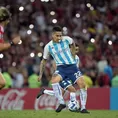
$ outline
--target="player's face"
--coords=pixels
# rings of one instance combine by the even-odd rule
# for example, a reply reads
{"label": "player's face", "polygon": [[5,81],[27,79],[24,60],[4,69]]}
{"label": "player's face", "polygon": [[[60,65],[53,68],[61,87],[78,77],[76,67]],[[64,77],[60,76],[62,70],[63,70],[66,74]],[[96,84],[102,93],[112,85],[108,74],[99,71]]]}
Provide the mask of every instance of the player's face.
{"label": "player's face", "polygon": [[57,43],[62,39],[62,32],[60,32],[56,31],[58,32],[53,32],[52,37],[53,41]]}

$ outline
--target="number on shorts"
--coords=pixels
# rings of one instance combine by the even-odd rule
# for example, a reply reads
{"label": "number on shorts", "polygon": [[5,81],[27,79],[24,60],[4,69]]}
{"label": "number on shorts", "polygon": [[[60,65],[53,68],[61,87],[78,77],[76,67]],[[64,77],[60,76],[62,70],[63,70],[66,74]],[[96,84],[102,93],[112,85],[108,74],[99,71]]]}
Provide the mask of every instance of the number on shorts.
{"label": "number on shorts", "polygon": [[76,73],[74,73],[75,77],[77,78],[81,76],[81,72],[79,71]]}

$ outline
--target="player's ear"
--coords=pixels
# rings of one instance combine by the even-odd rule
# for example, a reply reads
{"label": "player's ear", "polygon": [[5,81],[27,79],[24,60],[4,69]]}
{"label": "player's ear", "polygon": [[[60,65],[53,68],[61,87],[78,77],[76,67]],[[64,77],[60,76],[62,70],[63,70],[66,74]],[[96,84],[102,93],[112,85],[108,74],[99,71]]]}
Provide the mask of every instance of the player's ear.
{"label": "player's ear", "polygon": [[55,33],[53,31],[52,36],[53,39],[55,37]]}

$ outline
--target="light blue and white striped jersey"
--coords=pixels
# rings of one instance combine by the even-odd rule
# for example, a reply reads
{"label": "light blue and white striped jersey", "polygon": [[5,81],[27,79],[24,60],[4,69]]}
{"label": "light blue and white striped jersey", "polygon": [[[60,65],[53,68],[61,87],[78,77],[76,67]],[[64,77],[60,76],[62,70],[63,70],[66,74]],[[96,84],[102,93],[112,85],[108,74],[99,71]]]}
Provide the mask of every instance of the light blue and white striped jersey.
{"label": "light blue and white striped jersey", "polygon": [[80,60],[78,56],[79,55],[75,55],[75,59],[77,67],[79,67]]}
{"label": "light blue and white striped jersey", "polygon": [[62,36],[62,41],[61,39],[59,43],[55,43],[51,40],[44,48],[44,52],[43,57],[45,59],[47,59],[49,54],[51,54],[55,61],[57,66],[59,65],[72,64],[76,64],[76,62],[72,55],[70,50],[69,45],[73,43],[73,39],[68,36]]}

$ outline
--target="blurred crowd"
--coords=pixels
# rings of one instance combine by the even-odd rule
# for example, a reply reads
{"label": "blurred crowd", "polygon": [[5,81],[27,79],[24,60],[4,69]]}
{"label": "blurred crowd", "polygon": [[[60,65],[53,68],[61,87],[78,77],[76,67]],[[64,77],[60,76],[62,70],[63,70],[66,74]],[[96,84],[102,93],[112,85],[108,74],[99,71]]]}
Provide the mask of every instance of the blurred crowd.
{"label": "blurred crowd", "polygon": [[79,47],[79,51],[78,55],[80,59],[80,69],[84,75],[86,83],[87,83],[88,87],[118,87],[118,0],[2,0],[0,2],[0,6],[4,6],[8,8],[12,14],[12,18],[11,22],[8,26],[5,31],[5,36],[4,36],[6,40],[11,40],[16,34],[20,34],[22,40],[18,46],[14,46],[10,49],[8,51],[0,52],[0,68],[7,82],[6,88],[10,87],[15,88],[29,87],[34,88],[42,86],[51,86],[49,81],[53,72],[53,61],[51,57],[49,59],[45,69],[43,77],[41,82],[37,82],[37,78],[39,74],[39,65],[42,58],[43,53],[43,49],[46,43],[48,43],[51,39],[51,30],[54,25],[60,25],[63,29],[63,34],[68,35],[73,38],[76,43]]}

